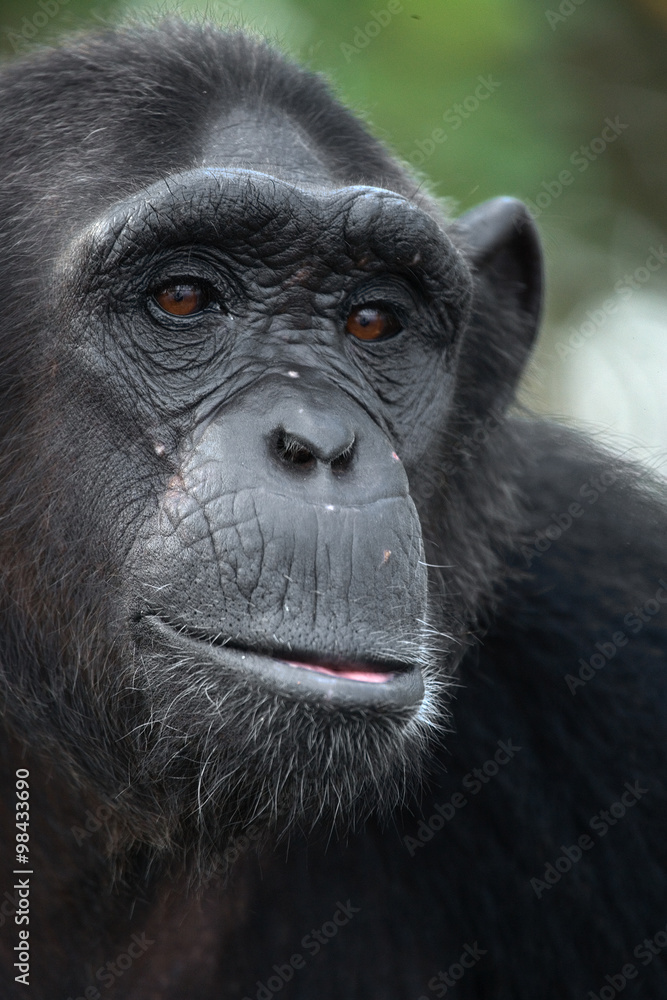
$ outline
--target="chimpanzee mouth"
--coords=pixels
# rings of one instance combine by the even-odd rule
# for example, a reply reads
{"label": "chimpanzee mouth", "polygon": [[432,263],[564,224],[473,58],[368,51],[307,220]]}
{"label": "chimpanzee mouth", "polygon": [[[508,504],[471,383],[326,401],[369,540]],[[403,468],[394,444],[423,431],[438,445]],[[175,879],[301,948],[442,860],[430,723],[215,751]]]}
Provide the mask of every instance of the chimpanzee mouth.
{"label": "chimpanzee mouth", "polygon": [[425,696],[421,669],[416,665],[401,663],[380,663],[334,659],[320,654],[298,652],[292,649],[261,650],[242,646],[224,637],[168,619],[158,612],[152,611],[134,617],[133,633],[138,644],[164,647],[202,659],[256,681],[278,694],[294,699],[316,701],[340,707],[417,708]]}

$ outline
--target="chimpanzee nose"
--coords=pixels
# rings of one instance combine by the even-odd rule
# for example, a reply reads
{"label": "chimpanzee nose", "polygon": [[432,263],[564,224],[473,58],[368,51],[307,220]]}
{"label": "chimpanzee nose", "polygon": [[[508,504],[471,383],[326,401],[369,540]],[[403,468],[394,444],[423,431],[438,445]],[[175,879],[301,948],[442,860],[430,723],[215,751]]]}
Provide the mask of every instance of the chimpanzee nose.
{"label": "chimpanzee nose", "polygon": [[282,464],[300,471],[314,469],[318,463],[329,466],[332,471],[340,473],[351,467],[355,449],[355,432],[350,422],[334,414],[327,414],[305,407],[300,407],[269,434],[269,446]]}
{"label": "chimpanzee nose", "polygon": [[407,476],[393,444],[385,432],[369,415],[363,406],[342,389],[325,381],[304,368],[299,370],[299,379],[271,373],[212,414],[211,419],[197,431],[193,458],[206,473],[206,491],[218,492],[221,498],[246,492],[290,498],[296,504],[322,506],[327,510],[359,508],[386,499],[409,496]]}

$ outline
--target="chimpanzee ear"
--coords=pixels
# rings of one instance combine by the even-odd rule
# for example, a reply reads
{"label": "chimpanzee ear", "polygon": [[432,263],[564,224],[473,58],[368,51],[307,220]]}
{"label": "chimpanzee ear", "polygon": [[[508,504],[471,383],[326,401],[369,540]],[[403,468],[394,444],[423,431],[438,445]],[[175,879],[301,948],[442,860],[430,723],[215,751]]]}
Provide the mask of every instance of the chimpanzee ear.
{"label": "chimpanzee ear", "polygon": [[503,410],[511,399],[538,330],[542,301],[542,255],[537,230],[526,207],[516,199],[503,197],[485,202],[466,213],[454,223],[449,231],[453,240],[462,250],[471,264],[474,278],[473,308],[470,323],[462,344],[458,380],[461,404],[476,413]]}

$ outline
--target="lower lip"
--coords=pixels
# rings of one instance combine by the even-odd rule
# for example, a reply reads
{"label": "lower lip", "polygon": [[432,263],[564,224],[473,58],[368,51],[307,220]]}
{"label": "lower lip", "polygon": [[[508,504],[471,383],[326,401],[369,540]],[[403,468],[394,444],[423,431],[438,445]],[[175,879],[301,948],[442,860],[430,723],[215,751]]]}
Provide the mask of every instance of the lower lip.
{"label": "lower lip", "polygon": [[362,664],[356,670],[351,662],[341,664],[341,669],[273,657],[222,645],[215,645],[186,635],[168,625],[158,615],[144,614],[134,627],[136,640],[141,644],[147,641],[150,649],[157,641],[166,649],[189,654],[199,665],[204,657],[214,674],[213,679],[224,683],[224,674],[233,674],[259,684],[283,697],[346,709],[366,708],[377,711],[416,710],[424,699],[423,676],[418,666],[409,666],[392,671],[375,671]]}
{"label": "lower lip", "polygon": [[308,670],[325,675],[358,682],[375,684],[384,683],[390,680],[395,675],[391,673],[376,672],[357,670],[336,669],[318,665],[301,662],[285,660],[290,666]]}

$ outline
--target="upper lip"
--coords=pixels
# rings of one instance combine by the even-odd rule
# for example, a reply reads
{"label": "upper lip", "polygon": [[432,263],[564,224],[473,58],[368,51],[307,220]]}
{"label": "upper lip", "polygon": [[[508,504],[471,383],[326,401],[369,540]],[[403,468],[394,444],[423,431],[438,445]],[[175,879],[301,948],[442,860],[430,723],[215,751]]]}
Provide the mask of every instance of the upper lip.
{"label": "upper lip", "polygon": [[325,654],[312,650],[276,644],[275,646],[260,645],[235,639],[221,631],[217,633],[205,628],[190,625],[167,616],[155,609],[144,613],[139,617],[158,620],[163,626],[182,636],[213,646],[288,662],[295,662],[336,669],[373,671],[390,673],[403,672],[412,669],[410,664],[377,660],[376,658],[352,655]]}

